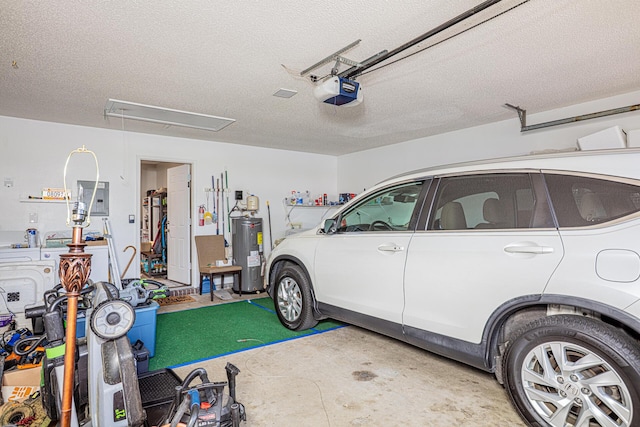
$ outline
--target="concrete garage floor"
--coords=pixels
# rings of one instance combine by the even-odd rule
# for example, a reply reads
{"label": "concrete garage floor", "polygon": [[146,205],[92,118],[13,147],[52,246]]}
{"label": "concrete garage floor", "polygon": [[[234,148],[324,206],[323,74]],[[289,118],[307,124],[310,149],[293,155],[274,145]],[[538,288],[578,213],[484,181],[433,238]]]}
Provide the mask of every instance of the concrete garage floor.
{"label": "concrete garage floor", "polygon": [[[351,325],[340,329],[255,349],[175,369],[178,376],[183,377],[196,367],[205,367],[211,381],[226,380],[224,367],[228,361],[234,364],[242,371],[237,378],[237,398],[246,406],[247,422],[242,426],[332,426],[467,426],[472,427],[525,426],[512,407],[504,390],[495,380],[494,376]],[[193,295],[201,305],[205,296]],[[169,308],[187,308],[182,303]]]}

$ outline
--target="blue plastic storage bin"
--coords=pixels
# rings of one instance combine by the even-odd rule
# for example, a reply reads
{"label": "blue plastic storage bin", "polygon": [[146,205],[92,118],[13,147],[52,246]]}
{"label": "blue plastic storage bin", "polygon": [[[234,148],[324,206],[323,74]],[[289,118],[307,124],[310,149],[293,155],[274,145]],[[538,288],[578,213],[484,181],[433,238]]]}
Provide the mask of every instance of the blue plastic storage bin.
{"label": "blue plastic storage bin", "polygon": [[[135,308],[135,312],[136,316],[134,324],[127,334],[131,342],[134,343],[139,340],[143,342],[145,347],[149,352],[149,357],[153,357],[155,353],[156,329],[156,320],[159,304],[152,300],[148,305],[140,306]],[[84,316],[77,318],[77,327],[76,336],[80,338],[84,337],[86,332],[86,321]]]}

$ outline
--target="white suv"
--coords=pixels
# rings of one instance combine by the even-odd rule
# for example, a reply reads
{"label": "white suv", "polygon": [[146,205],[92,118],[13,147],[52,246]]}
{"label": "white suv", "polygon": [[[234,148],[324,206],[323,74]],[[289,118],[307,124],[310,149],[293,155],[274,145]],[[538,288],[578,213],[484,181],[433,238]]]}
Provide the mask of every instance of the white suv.
{"label": "white suv", "polygon": [[379,184],[354,199],[318,228],[286,238],[270,255],[265,279],[281,322],[292,330],[312,328],[322,318],[332,318],[369,329],[496,374],[524,419],[532,426],[640,426],[640,165],[640,150],[627,149],[526,157],[444,166],[399,176]]}

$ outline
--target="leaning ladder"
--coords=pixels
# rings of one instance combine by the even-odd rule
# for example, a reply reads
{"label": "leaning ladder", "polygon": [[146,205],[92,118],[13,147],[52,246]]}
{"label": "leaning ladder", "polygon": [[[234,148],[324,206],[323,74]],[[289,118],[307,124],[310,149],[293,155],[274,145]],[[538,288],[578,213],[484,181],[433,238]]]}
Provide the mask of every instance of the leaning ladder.
{"label": "leaning ladder", "polygon": [[115,250],[115,245],[113,239],[110,222],[108,218],[103,218],[103,231],[104,237],[107,241],[108,250],[109,256],[109,270],[113,284],[120,290],[123,289],[121,279],[120,269],[119,268]]}

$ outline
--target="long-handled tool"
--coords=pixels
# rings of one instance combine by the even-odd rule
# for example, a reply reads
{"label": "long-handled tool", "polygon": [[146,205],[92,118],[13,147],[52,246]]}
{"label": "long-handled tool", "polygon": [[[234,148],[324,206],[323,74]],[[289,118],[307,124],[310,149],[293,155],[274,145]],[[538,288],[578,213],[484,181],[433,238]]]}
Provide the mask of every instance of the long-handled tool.
{"label": "long-handled tool", "polygon": [[215,188],[215,178],[213,175],[211,179],[212,180],[211,195],[213,200],[212,201],[213,206],[212,219],[213,222],[217,222],[217,210],[216,199],[214,194]]}
{"label": "long-handled tool", "polygon": [[219,235],[220,227],[219,228],[220,222],[220,217],[221,213],[220,208],[220,182],[221,181],[217,180],[216,190],[216,194],[217,204],[218,214],[216,222],[216,235]]}
{"label": "long-handled tool", "polygon": [[223,185],[222,190],[221,202],[222,204],[221,208],[222,222],[222,233],[224,237],[225,231],[225,225],[224,221],[225,217],[224,202],[224,194],[225,190],[224,185],[224,176],[221,172],[221,185]]}
{"label": "long-handled tool", "polygon": [[[228,173],[226,169],[225,170],[225,188],[227,193],[226,196],[227,208],[228,210],[230,209],[229,198],[229,190],[228,177]],[[228,219],[228,233],[231,234],[231,226],[230,215],[230,211],[226,212]]]}
{"label": "long-handled tool", "polygon": [[208,225],[212,224],[213,215],[209,209],[209,202],[211,190],[207,190],[205,191],[206,203],[206,209],[203,215],[204,225]]}
{"label": "long-handled tool", "polygon": [[267,208],[268,214],[268,223],[269,231],[270,247],[272,251],[273,249],[272,229],[271,227],[271,217],[270,206],[269,201],[266,201]]}

